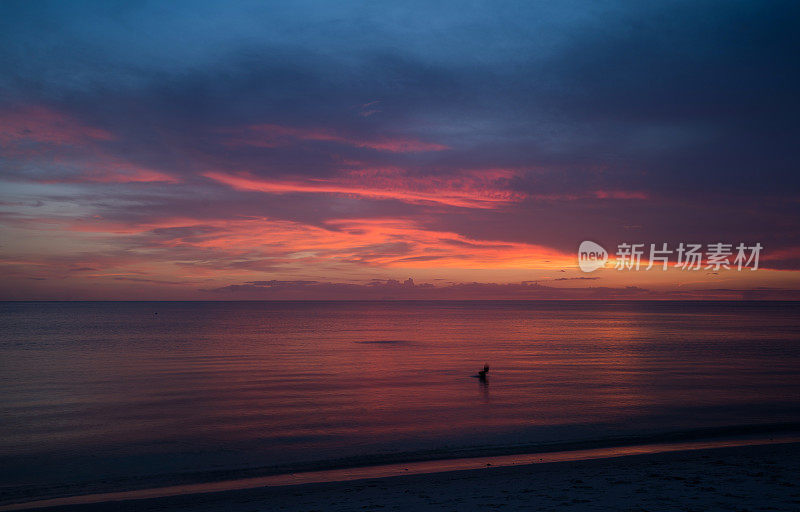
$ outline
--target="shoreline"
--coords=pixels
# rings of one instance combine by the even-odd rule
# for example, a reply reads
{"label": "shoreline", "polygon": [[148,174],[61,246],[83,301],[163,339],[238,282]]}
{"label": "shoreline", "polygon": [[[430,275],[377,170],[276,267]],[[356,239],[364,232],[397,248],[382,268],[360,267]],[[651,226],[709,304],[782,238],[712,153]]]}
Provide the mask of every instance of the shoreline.
{"label": "shoreline", "polygon": [[666,443],[657,443],[520,454],[426,460],[422,461],[277,474],[265,476],[173,485],[131,490],[67,496],[0,505],[0,511],[29,510],[53,507],[138,503],[165,499],[252,491],[260,489],[277,489],[311,485],[352,483],[357,481],[386,480],[415,476],[438,475],[514,467],[524,467],[636,457],[645,457],[662,454],[738,448],[778,446],[800,449],[800,436],[775,437],[701,440]]}
{"label": "shoreline", "polygon": [[16,504],[75,496],[104,494],[160,488],[170,486],[199,485],[280,475],[327,471],[457,459],[484,458],[503,456],[526,456],[531,454],[617,448],[656,444],[671,444],[694,441],[695,442],[785,438],[800,435],[800,422],[781,422],[777,423],[736,424],[710,427],[625,434],[550,442],[445,447],[434,449],[368,454],[266,466],[232,467],[221,469],[196,469],[187,471],[156,473],[114,478],[96,477],[90,480],[79,480],[41,485],[9,487],[0,491],[0,507]]}

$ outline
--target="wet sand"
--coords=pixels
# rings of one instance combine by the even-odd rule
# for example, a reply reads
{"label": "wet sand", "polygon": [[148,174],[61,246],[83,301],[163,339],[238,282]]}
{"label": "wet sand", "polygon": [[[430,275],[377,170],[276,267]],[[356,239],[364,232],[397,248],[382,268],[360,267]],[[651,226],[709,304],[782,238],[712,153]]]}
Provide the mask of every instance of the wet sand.
{"label": "wet sand", "polygon": [[790,443],[653,453],[589,460],[579,460],[430,473],[346,481],[256,488],[55,507],[47,510],[226,511],[290,511],[405,510],[426,511],[494,509],[505,510],[800,510],[800,444]]}

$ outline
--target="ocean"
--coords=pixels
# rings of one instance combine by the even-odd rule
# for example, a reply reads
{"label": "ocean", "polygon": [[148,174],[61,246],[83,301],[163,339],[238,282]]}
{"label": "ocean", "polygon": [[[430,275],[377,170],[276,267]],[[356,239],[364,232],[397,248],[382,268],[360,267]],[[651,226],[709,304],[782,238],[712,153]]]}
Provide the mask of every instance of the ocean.
{"label": "ocean", "polygon": [[[582,442],[601,443],[633,437],[686,435],[693,432],[730,433],[777,429],[800,422],[800,302],[696,302],[434,301],[424,302],[0,302],[0,493],[16,498],[172,481],[371,462],[437,457]],[[473,377],[486,363],[491,367],[485,382]]]}

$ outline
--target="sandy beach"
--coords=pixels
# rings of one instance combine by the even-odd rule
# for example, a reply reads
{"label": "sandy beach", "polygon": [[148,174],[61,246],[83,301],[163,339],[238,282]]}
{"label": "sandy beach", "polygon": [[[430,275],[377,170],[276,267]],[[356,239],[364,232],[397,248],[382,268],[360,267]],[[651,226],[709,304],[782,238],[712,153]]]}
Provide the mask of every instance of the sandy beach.
{"label": "sandy beach", "polygon": [[800,471],[800,443],[721,448],[505,467],[487,467],[483,469],[339,482],[270,487],[253,489],[47,508],[47,510],[226,511],[315,511],[387,510],[443,511],[460,510],[699,510],[798,510],[800,506],[800,488],[796,476]]}

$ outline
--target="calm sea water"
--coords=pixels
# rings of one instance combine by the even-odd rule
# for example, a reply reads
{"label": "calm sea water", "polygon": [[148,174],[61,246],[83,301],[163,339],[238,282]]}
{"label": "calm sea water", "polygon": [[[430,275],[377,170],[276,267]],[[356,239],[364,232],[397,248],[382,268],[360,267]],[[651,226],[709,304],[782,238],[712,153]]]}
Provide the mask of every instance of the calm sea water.
{"label": "calm sea water", "polygon": [[[0,303],[0,482],[5,490],[137,476],[267,466],[420,450],[447,450],[462,447],[563,441],[707,427],[800,421],[800,303],[646,302],[357,302],[329,303],[221,302],[100,302],[96,303]],[[487,385],[472,376],[486,363],[491,367]]]}

